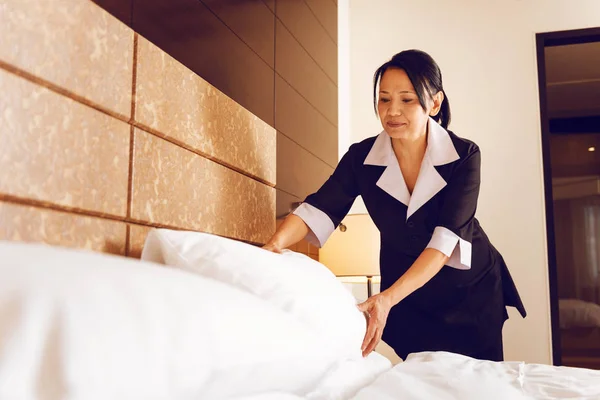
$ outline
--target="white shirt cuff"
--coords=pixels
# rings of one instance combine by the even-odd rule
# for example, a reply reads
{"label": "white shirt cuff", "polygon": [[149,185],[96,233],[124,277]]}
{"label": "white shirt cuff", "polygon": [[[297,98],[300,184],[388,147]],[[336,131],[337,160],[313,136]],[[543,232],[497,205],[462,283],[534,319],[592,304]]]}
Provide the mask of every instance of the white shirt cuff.
{"label": "white shirt cuff", "polygon": [[471,243],[463,239],[448,229],[443,227],[438,226],[435,229],[432,237],[427,247],[435,249],[446,255],[449,259],[446,265],[457,269],[466,270],[471,268],[472,247]]}
{"label": "white shirt cuff", "polygon": [[307,203],[303,203],[292,213],[302,219],[308,226],[310,230],[305,239],[310,243],[320,248],[323,246],[329,237],[335,230],[335,226],[327,214],[315,207]]}

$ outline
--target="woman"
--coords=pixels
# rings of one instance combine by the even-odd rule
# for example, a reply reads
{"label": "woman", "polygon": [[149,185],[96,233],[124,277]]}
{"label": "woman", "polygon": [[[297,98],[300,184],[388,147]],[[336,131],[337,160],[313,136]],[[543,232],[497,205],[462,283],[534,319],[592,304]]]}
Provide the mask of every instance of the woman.
{"label": "woman", "polygon": [[429,55],[421,51],[409,50],[397,54],[377,70],[374,77],[374,104],[384,131],[350,147],[329,179],[285,220],[265,248],[277,252],[305,237],[321,247],[350,209],[356,197],[361,195],[370,215],[381,234],[380,266],[382,291],[358,306],[368,315],[368,325],[362,349],[366,357],[382,338],[403,358],[414,351],[447,351],[493,361],[503,361],[502,328],[507,317],[506,306],[515,306],[525,318],[526,312],[502,256],[492,245],[475,217],[480,184],[480,151],[477,145],[446,130],[450,121],[450,107],[442,85],[442,76],[438,66]]}

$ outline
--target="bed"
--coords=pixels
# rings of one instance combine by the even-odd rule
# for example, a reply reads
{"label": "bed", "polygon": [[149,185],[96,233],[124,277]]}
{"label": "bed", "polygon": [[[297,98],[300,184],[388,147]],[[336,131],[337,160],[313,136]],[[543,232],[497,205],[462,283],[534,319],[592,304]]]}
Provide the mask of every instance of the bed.
{"label": "bed", "polygon": [[600,398],[600,373],[591,370],[510,363],[488,363],[448,353],[417,353],[395,366],[377,352],[363,359],[359,350],[366,324],[353,296],[313,255],[290,250],[279,256],[259,248],[275,230],[275,130],[88,0],[61,0],[60,6],[42,0],[5,2],[0,15],[0,33],[10,45],[0,45],[0,144],[0,399],[30,400],[165,399],[310,400],[459,398],[463,399],[498,398]]}
{"label": "bed", "polygon": [[561,329],[561,340],[562,362],[565,366],[579,367],[600,370],[600,327],[594,328],[581,328]]}
{"label": "bed", "polygon": [[578,299],[559,299],[561,347],[563,365],[567,366],[588,368],[600,370],[600,305]]}
{"label": "bed", "polygon": [[366,325],[365,317],[357,310],[353,296],[324,266],[308,256],[290,251],[277,255],[253,245],[207,233],[154,228],[149,231],[140,260],[45,245],[0,241],[0,277],[0,398],[36,400],[91,399],[275,399],[336,400],[391,399],[595,399],[600,397],[600,371],[513,362],[496,363],[443,352],[415,353],[396,366],[376,352],[363,359],[359,350]]}

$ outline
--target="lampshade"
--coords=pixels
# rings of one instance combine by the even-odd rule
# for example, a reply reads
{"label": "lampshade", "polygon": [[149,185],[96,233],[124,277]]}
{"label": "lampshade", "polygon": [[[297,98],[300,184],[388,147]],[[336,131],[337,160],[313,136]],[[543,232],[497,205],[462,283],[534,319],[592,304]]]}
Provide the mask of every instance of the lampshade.
{"label": "lampshade", "polygon": [[358,214],[354,215],[349,215],[343,220],[342,224],[347,228],[343,231],[338,227],[319,251],[319,261],[328,267],[336,276],[372,276],[379,275],[379,263],[380,235],[378,230],[368,214]]}

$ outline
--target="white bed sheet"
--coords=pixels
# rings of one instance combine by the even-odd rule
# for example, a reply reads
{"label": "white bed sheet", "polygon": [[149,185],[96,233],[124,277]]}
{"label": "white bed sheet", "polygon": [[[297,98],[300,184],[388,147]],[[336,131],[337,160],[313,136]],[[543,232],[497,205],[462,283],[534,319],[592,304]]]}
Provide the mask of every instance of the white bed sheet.
{"label": "white bed sheet", "polygon": [[424,399],[499,400],[576,399],[585,400],[600,399],[600,371],[514,362],[497,363],[477,360],[460,355],[442,352],[431,353],[426,352],[409,356],[406,361],[379,376],[372,384],[360,390],[353,400],[390,400],[395,399],[409,400]]}

